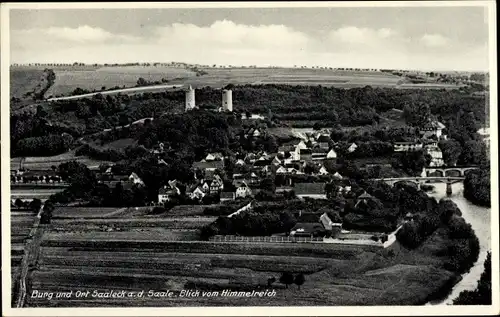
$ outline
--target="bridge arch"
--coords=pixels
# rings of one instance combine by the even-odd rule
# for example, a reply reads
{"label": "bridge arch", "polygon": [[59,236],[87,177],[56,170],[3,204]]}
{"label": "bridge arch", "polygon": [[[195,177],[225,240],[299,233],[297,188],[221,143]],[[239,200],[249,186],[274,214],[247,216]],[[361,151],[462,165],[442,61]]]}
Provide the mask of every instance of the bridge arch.
{"label": "bridge arch", "polygon": [[463,174],[462,170],[458,169],[446,169],[444,173],[445,175],[443,176],[458,177],[462,177],[463,175]]}
{"label": "bridge arch", "polygon": [[393,183],[393,186],[398,187],[396,186],[409,185],[414,186],[418,188],[420,184],[417,180],[398,180]]}
{"label": "bridge arch", "polygon": [[433,170],[427,171],[426,176],[429,177],[443,177],[445,176],[445,172],[444,171],[439,169],[437,169]]}

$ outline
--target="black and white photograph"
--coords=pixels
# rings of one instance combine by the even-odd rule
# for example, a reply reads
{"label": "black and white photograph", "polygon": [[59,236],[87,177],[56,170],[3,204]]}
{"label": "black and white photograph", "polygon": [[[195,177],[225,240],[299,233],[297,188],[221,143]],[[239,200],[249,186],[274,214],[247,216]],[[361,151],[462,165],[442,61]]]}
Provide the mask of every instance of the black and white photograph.
{"label": "black and white photograph", "polygon": [[400,315],[450,312],[456,315],[495,314],[499,313],[496,51],[496,10],[494,1],[330,2],[125,3],[2,4],[2,240],[3,316],[59,316],[94,315],[103,307],[139,317],[152,308],[175,309],[176,315],[277,315],[331,315],[343,308],[378,316],[394,307]]}

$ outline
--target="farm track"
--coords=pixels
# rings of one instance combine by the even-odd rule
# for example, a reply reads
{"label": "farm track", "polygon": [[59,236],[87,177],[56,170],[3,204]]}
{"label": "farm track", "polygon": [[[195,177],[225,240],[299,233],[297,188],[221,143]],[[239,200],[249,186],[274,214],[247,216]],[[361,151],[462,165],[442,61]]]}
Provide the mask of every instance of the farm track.
{"label": "farm track", "polygon": [[105,95],[109,95],[122,93],[129,94],[152,91],[153,92],[158,90],[178,88],[182,88],[184,85],[151,85],[153,86],[136,87],[126,88],[113,90],[96,92],[78,95],[62,97],[49,98],[46,100],[50,102],[54,101],[71,100],[92,97],[98,94]]}

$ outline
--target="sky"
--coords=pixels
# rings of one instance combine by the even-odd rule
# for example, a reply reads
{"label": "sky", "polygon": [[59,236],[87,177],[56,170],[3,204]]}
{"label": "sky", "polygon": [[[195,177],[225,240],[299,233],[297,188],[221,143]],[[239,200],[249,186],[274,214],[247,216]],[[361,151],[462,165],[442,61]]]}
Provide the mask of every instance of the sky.
{"label": "sky", "polygon": [[69,63],[178,62],[225,65],[293,66],[310,66],[478,71],[488,70],[488,33],[487,10],[482,7],[399,7],[381,8],[365,7],[349,8],[333,7],[329,8],[239,8],[183,9],[46,9],[37,10],[15,9],[10,11],[10,45],[11,63]]}

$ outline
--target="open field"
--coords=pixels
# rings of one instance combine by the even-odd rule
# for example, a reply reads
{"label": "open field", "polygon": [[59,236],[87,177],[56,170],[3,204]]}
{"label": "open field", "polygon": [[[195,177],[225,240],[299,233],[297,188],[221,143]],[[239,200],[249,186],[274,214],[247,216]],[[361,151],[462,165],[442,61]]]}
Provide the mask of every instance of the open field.
{"label": "open field", "polygon": [[[107,291],[112,290],[145,291],[144,298],[102,300],[98,298],[30,299],[28,306],[131,306],[188,306],[205,305],[214,306],[249,305],[253,306],[272,305],[369,305],[398,304],[407,305],[424,303],[433,291],[453,279],[453,274],[436,268],[432,259],[419,255],[419,264],[399,264],[401,259],[385,257],[382,253],[368,251],[364,248],[313,244],[269,244],[192,242],[151,240],[147,241],[137,235],[132,242],[119,239],[120,232],[109,232],[96,234],[92,237],[88,234],[63,234],[51,232],[45,233],[39,270],[34,272],[32,288],[47,291],[61,291],[70,289]],[[242,297],[234,298],[222,296],[211,297],[201,296],[191,298],[183,297],[167,298],[148,296],[149,291],[160,292],[168,289],[178,293],[183,289],[209,290],[213,292],[220,292],[225,289],[233,291],[276,290],[276,297]],[[306,274],[306,281],[300,291],[294,284],[288,289],[278,282],[267,288],[267,279],[274,276],[277,280],[283,271]]]}
{"label": "open field", "polygon": [[68,95],[78,87],[89,91],[102,89],[102,87],[111,88],[117,86],[124,88],[133,87],[137,84],[137,80],[141,77],[148,81],[160,81],[164,78],[170,80],[177,78],[187,78],[196,76],[195,72],[182,68],[161,66],[155,67],[132,66],[94,67],[91,66],[74,68],[70,66],[65,68],[54,68],[56,75],[56,79],[54,85],[46,92],[45,97],[51,96]]}
{"label": "open field", "polygon": [[47,199],[52,195],[56,193],[60,192],[64,190],[64,188],[52,188],[30,189],[26,189],[19,188],[15,189],[11,189],[11,200],[21,199],[24,200],[31,200],[35,198],[37,198],[41,200],[45,200]]}
{"label": "open field", "polygon": [[[76,161],[84,164],[91,169],[96,169],[101,164],[112,163],[110,162],[102,161],[91,159],[87,157],[83,156],[75,156],[75,151],[70,151],[59,155],[46,157],[26,157],[23,166],[25,169],[32,170],[51,170],[52,166],[57,166],[60,164],[71,161]],[[11,158],[11,170],[15,170],[20,168],[20,163],[21,159],[20,156],[15,158]]]}
{"label": "open field", "polygon": [[32,91],[40,84],[40,80],[43,74],[44,68],[34,68],[28,67],[24,68],[15,68],[10,68],[10,97],[14,97],[23,99],[25,94]]}
{"label": "open field", "polygon": [[[220,306],[243,305],[255,306],[270,305],[389,305],[413,305],[425,303],[434,292],[454,281],[456,277],[453,273],[439,268],[443,260],[428,254],[434,253],[440,242],[419,251],[396,250],[396,255],[388,255],[387,250],[361,245],[343,245],[316,243],[228,243],[199,241],[199,229],[217,218],[200,216],[203,206],[180,206],[162,215],[148,215],[145,208],[79,208],[61,207],[55,209],[52,223],[43,234],[38,268],[31,274],[31,290],[55,292],[74,290],[87,291],[142,291],[146,293],[142,298],[104,299],[95,297],[79,298],[28,298],[27,307],[163,306],[195,306],[199,305]],[[181,289],[218,292],[227,289],[232,291],[275,290],[276,297],[236,297],[219,296],[177,297],[171,298],[148,296],[149,291],[160,292],[172,289],[178,296]],[[268,288],[267,280],[272,277],[278,278],[284,271],[305,274],[307,280],[300,291],[294,284],[287,288],[278,282]],[[29,231],[33,216],[26,212],[17,212],[18,217],[13,224],[13,230],[19,237]],[[19,257],[22,251],[19,247],[13,247],[13,255]]]}

